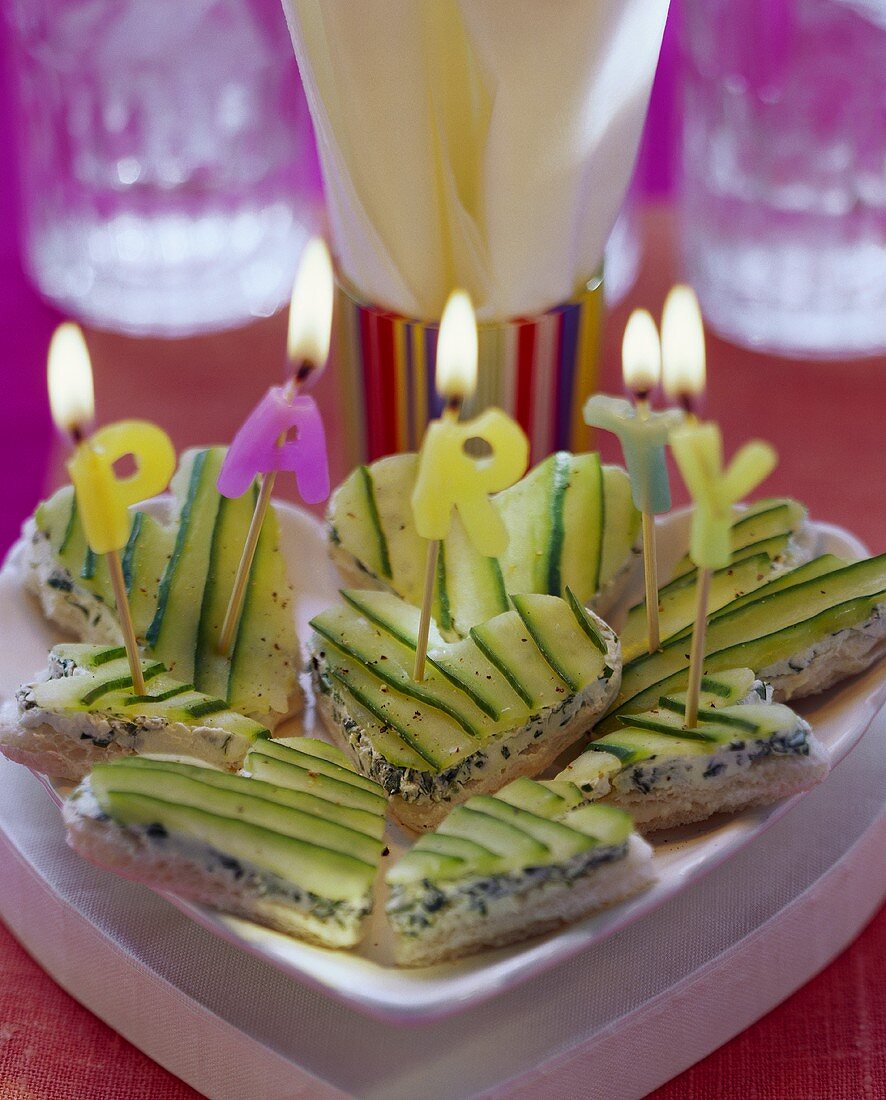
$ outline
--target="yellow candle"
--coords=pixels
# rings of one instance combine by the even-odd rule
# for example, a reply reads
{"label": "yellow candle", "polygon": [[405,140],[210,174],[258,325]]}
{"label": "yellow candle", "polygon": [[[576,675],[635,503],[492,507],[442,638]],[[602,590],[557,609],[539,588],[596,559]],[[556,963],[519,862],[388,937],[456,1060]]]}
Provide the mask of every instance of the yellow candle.
{"label": "yellow candle", "polygon": [[[500,409],[492,408],[468,422],[460,423],[447,416],[429,425],[423,445],[420,466],[412,500],[416,529],[422,537],[431,540],[443,540],[449,532],[452,510],[456,508],[470,540],[479,552],[488,556],[500,556],[507,547],[508,536],[502,519],[487,497],[491,494],[508,487],[520,478],[527,468],[528,442],[521,428]],[[492,451],[490,457],[477,457],[466,453],[465,446],[470,439],[482,439]]]}
{"label": "yellow candle", "polygon": [[777,454],[772,446],[762,441],[753,441],[743,446],[724,471],[722,437],[719,427],[712,422],[683,425],[673,430],[670,437],[671,448],[684,481],[695,504],[692,520],[690,544],[690,557],[700,569],[719,569],[729,565],[731,558],[730,532],[733,506],[765,479],[777,464]]}
{"label": "yellow candle", "polygon": [[[431,541],[443,540],[449,532],[453,507],[457,510],[470,540],[479,552],[488,556],[500,556],[507,547],[507,533],[503,522],[487,497],[515,483],[527,469],[529,447],[527,437],[519,425],[498,408],[489,409],[468,422],[457,422],[462,400],[475,390],[477,373],[477,326],[469,297],[458,290],[449,299],[441,323],[437,357],[437,390],[449,402],[441,419],[432,423],[425,434],[411,503],[418,534]],[[466,446],[471,439],[481,441],[490,454],[469,453]]]}
{"label": "yellow candle", "polygon": [[[175,468],[175,453],[168,435],[154,424],[137,419],[118,422],[101,429],[78,445],[74,455],[67,465],[74,487],[87,541],[94,552],[100,554],[123,549],[129,537],[130,525],[129,506],[164,491]],[[136,465],[134,473],[121,478],[114,472],[114,463],[130,454]]]}

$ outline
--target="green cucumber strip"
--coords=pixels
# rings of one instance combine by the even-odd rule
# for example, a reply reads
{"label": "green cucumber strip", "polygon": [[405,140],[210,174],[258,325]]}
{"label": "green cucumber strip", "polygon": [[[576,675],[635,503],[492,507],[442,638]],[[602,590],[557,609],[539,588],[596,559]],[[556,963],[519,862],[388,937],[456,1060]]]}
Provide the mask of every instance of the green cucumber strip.
{"label": "green cucumber strip", "polygon": [[606,655],[608,648],[604,637],[591,616],[574,594],[571,589],[566,588],[566,599],[580,627],[601,654]]}
{"label": "green cucumber strip", "polygon": [[78,511],[76,499],[76,493],[72,491],[71,496],[71,505],[68,518],[61,541],[58,548],[59,555],[63,554],[68,548],[72,538],[78,519]]}
{"label": "green cucumber strip", "polygon": [[546,584],[542,591],[559,596],[562,590],[561,562],[565,533],[564,509],[567,491],[570,487],[571,455],[567,452],[557,452],[552,456],[551,491],[550,509],[551,515],[551,525],[547,555],[547,573]]}
{"label": "green cucumber strip", "polygon": [[622,467],[606,464],[602,469],[603,489],[603,533],[598,590],[604,589],[628,562],[640,528],[640,514],[633,504],[629,477]]}
{"label": "green cucumber strip", "polygon": [[[132,675],[118,677],[98,684],[81,697],[80,701],[82,705],[88,707],[104,695],[110,692],[133,686]],[[165,670],[165,666],[161,663],[143,663],[143,677],[145,684]]]}
{"label": "green cucumber strip", "polygon": [[126,657],[126,650],[123,645],[118,647],[110,647],[102,649],[95,653],[87,667],[92,668],[96,668],[112,661],[121,659]]}
{"label": "green cucumber strip", "polygon": [[196,703],[188,705],[186,709],[188,714],[195,718],[211,715],[228,709],[228,704],[224,699],[214,698],[207,698]]}
{"label": "green cucumber strip", "polygon": [[391,580],[392,576],[391,564],[386,535],[382,527],[376,502],[373,482],[371,472],[368,466],[362,464],[359,468],[359,476],[363,484],[366,500],[366,505],[374,528],[377,534],[379,559],[381,564],[382,575]]}
{"label": "green cucumber strip", "polygon": [[80,573],[80,577],[84,579],[90,579],[94,577],[97,563],[97,556],[90,546],[87,547]]}
{"label": "green cucumber strip", "polygon": [[[222,496],[219,501],[215,522],[211,537],[211,547],[197,633],[194,673],[195,687],[202,692],[229,698],[232,657],[219,651],[219,639],[257,498],[257,491],[254,486],[239,498],[233,499]],[[239,624],[235,645],[240,640]],[[255,568],[254,560],[249,573]]]}
{"label": "green cucumber strip", "polygon": [[570,456],[569,485],[565,495],[563,513],[563,538],[560,556],[560,588],[550,590],[558,595],[564,595],[566,588],[571,588],[582,602],[591,600],[598,592],[602,552],[605,510],[602,466],[597,452]]}
{"label": "green cucumber strip", "polygon": [[447,588],[446,569],[446,548],[445,543],[441,543],[438,548],[436,567],[435,603],[433,616],[437,623],[440,630],[447,633],[451,631],[453,626]]}
{"label": "green cucumber strip", "polygon": [[554,671],[516,611],[511,611],[472,628],[471,637],[483,653],[499,670],[528,706],[533,709],[557,705],[566,699],[569,688],[565,681]]}
{"label": "green cucumber strip", "polygon": [[[744,595],[765,585],[770,563],[767,555],[756,555],[743,562],[712,572],[709,597],[709,618],[724,606],[729,606]],[[694,585],[685,584],[666,592],[660,591],[658,600],[659,606],[660,637],[663,642],[691,631],[694,620],[696,599]],[[631,608],[620,634],[623,660],[626,664],[647,650],[647,608],[644,601]]]}
{"label": "green cucumber strip", "polygon": [[121,560],[121,565],[127,594],[131,593],[133,582],[133,562],[137,543],[141,533],[144,516],[143,512],[136,512],[133,517],[130,533]]}
{"label": "green cucumber strip", "polygon": [[126,697],[123,701],[123,705],[127,707],[133,706],[142,703],[153,703],[164,702],[172,698],[194,691],[193,685],[187,684],[179,684],[157,694],[133,695]]}
{"label": "green cucumber strip", "polygon": [[603,672],[604,665],[597,647],[589,643],[587,634],[576,618],[573,608],[558,596],[539,594],[526,594],[513,596],[514,607],[542,655],[551,668],[569,687],[573,693],[578,693],[599,679]]}
{"label": "green cucumber strip", "polygon": [[445,596],[445,605],[451,619],[454,632],[464,637],[475,623],[484,621],[508,609],[508,600],[505,592],[499,564],[496,558],[484,556],[477,551],[469,539],[456,508],[453,515],[449,533],[440,548],[445,564],[445,585],[441,591]]}
{"label": "green cucumber strip", "polygon": [[[763,586],[738,598],[710,614],[708,622],[712,622],[734,611],[747,604],[752,603],[773,593],[844,568],[851,563],[846,560],[829,554],[820,556],[805,564],[768,580]],[[672,637],[684,637],[691,633],[691,627],[681,631]]]}

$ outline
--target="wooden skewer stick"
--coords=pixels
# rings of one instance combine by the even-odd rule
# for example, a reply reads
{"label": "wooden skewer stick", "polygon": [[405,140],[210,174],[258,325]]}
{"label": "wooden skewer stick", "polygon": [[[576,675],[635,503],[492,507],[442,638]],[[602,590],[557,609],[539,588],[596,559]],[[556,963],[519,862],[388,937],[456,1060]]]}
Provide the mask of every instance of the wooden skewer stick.
{"label": "wooden skewer stick", "polygon": [[146,695],[146,688],[141,663],[141,659],[130,611],[119,551],[113,550],[105,554],[115,598],[116,608],[132,677],[134,695]]}
{"label": "wooden skewer stick", "polygon": [[660,647],[659,601],[655,519],[652,513],[642,512],[642,532],[647,621],[647,647],[650,654],[657,652]]}
{"label": "wooden skewer stick", "polygon": [[229,655],[238,627],[247,586],[256,550],[270,502],[276,479],[276,471],[270,471],[262,476],[260,490],[243,549],[223,622],[218,645],[219,651],[222,655]]}
{"label": "wooden skewer stick", "polygon": [[435,583],[440,543],[438,539],[428,542],[424,590],[419,631],[416,648],[416,653],[413,678],[416,682],[422,682],[424,678],[434,585]]}
{"label": "wooden skewer stick", "polygon": [[710,586],[712,573],[711,569],[704,569],[699,572],[697,583],[697,593],[696,614],[691,644],[689,677],[685,717],[685,728],[690,729],[696,728],[698,719],[699,699],[705,652],[705,645]]}
{"label": "wooden skewer stick", "polygon": [[[247,586],[263,525],[270,503],[276,479],[276,471],[270,471],[262,475],[259,495],[253,513],[224,618],[218,642],[218,652],[225,657],[230,653],[238,628]],[[299,393],[301,386],[315,367],[312,363],[305,361],[294,372],[286,385],[286,400],[291,400]],[[277,447],[282,446],[286,440],[286,433],[282,433],[277,440]]]}
{"label": "wooden skewer stick", "polygon": [[[660,633],[658,595],[658,578],[655,521],[653,513],[644,511],[642,515],[642,531],[645,589],[647,628],[647,649],[650,654],[657,652],[660,647]],[[647,392],[638,392],[634,397],[639,420],[647,420],[651,411]]]}
{"label": "wooden skewer stick", "polygon": [[[423,598],[413,677],[416,682],[422,682],[424,678],[433,593],[435,583],[440,542],[432,539],[428,544]],[[442,419],[459,420],[465,397],[455,395],[448,398],[442,414]]]}

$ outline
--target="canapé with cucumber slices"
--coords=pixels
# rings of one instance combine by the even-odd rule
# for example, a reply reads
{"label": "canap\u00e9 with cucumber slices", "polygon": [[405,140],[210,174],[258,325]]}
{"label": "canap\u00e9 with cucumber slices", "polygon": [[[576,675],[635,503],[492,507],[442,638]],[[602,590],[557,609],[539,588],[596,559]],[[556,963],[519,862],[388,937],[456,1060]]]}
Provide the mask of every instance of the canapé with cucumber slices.
{"label": "canap\u00e9 with cucumber slices", "polygon": [[572,780],[587,796],[627,810],[642,833],[705,820],[713,814],[769,804],[813,787],[828,773],[828,756],[805,721],[786,706],[771,702],[771,689],[755,678],[752,670],[736,668],[703,679],[698,725],[689,731],[684,727],[685,692],[663,696],[655,709],[623,717],[624,724],[606,734],[556,778]]}
{"label": "canap\u00e9 with cucumber slices", "polygon": [[394,935],[395,957],[399,965],[419,966],[467,955],[484,948],[506,945],[562,926],[633,895],[653,883],[652,849],[633,831],[629,815],[614,807],[587,803],[584,793],[571,781],[534,781],[523,776],[492,796],[477,796],[452,810],[435,832],[424,835],[385,876],[390,892],[385,911]]}
{"label": "canap\u00e9 with cucumber slices", "polygon": [[225,700],[200,692],[194,686],[171,677],[161,662],[145,658],[142,663],[146,694],[133,695],[132,677],[124,648],[72,643],[59,645],[50,652],[47,678],[23,686],[0,710],[0,749],[6,756],[41,773],[68,780],[79,780],[97,763],[136,753],[173,753],[186,755],[224,769],[238,770],[250,745],[270,732],[261,724],[231,709]]}
{"label": "canap\u00e9 with cucumber slices", "polygon": [[374,882],[382,852],[386,801],[382,789],[356,772],[342,752],[320,741],[302,737],[290,747],[271,741],[257,743],[245,761],[252,775],[235,775],[191,763],[147,757],[128,757],[97,766],[65,802],[64,815],[69,843],[82,856],[129,877],[327,947],[348,947],[360,942],[372,906]]}
{"label": "canap\u00e9 with cucumber slices", "polygon": [[448,643],[433,629],[425,679],[419,684],[412,679],[420,610],[390,593],[371,590],[344,590],[344,603],[313,618],[309,647],[319,711],[334,738],[351,753],[362,771],[378,781],[392,797],[392,811],[408,828],[425,829],[435,826],[455,803],[479,793],[493,792],[518,775],[537,775],[589,729],[619,688],[620,664],[617,636],[601,619],[585,609],[567,588],[567,599],[543,594],[514,595],[514,607],[474,627],[466,639]]}
{"label": "canap\u00e9 with cucumber slices", "polygon": [[[545,593],[563,597],[568,586],[582,604],[590,604],[603,614],[618,597],[638,560],[635,550],[640,519],[632,503],[627,473],[619,467],[601,465],[598,453],[574,455],[560,451],[548,457],[513,486],[490,498],[502,517],[509,534],[508,550],[499,559],[482,556],[473,548],[456,514],[450,534],[441,546],[434,597],[434,617],[441,635],[448,640],[466,636],[472,627],[508,610],[511,594]],[[418,455],[401,453],[355,469],[332,496],[327,514],[333,557],[348,584],[386,588],[416,606],[422,603],[426,546],[415,530],[410,501],[417,470]]]}
{"label": "canap\u00e9 with cucumber slices", "polygon": [[[886,555],[846,564],[828,555],[780,576],[724,605],[710,617],[706,638],[705,672],[710,675],[738,666],[747,666],[773,688],[775,700],[783,701],[815,694],[865,669],[886,653]],[[625,717],[654,707],[660,697],[686,688],[690,650],[688,632],[684,627],[665,641],[658,653],[642,654],[625,663],[620,691],[608,714],[595,730],[595,737],[619,727]]]}
{"label": "canap\u00e9 with cucumber slices", "polygon": [[[121,557],[135,631],[147,655],[163,663],[171,674],[271,728],[285,716],[300,709],[302,698],[298,680],[299,658],[291,591],[280,546],[279,522],[273,508],[267,513],[251,573],[238,633],[230,657],[217,652],[218,637],[254,505],[253,491],[234,501],[220,496],[215,485],[225,449],[215,447],[185,452],[171,486],[174,502],[155,511],[133,511],[129,541]],[[25,530],[28,546],[26,584],[39,598],[47,616],[83,641],[118,645],[121,639],[110,580],[104,560],[89,551],[71,485],[41,504]]]}

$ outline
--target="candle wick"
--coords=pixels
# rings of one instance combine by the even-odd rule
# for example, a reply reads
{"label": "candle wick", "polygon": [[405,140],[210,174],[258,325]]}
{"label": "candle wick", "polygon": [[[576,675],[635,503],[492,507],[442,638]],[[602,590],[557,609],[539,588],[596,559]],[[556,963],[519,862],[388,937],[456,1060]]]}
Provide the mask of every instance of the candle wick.
{"label": "candle wick", "polygon": [[695,416],[695,410],[693,396],[688,393],[680,393],[678,400],[680,405],[684,411],[688,416]]}
{"label": "candle wick", "polygon": [[298,366],[294,373],[294,378],[296,382],[301,383],[305,382],[314,369],[314,364],[312,361],[305,359]]}
{"label": "candle wick", "polygon": [[84,435],[82,427],[78,424],[73,424],[70,429],[70,437],[75,447],[79,446],[83,441]]}
{"label": "candle wick", "polygon": [[457,394],[447,396],[444,407],[443,415],[449,419],[457,420],[461,414],[464,401],[463,395]]}

